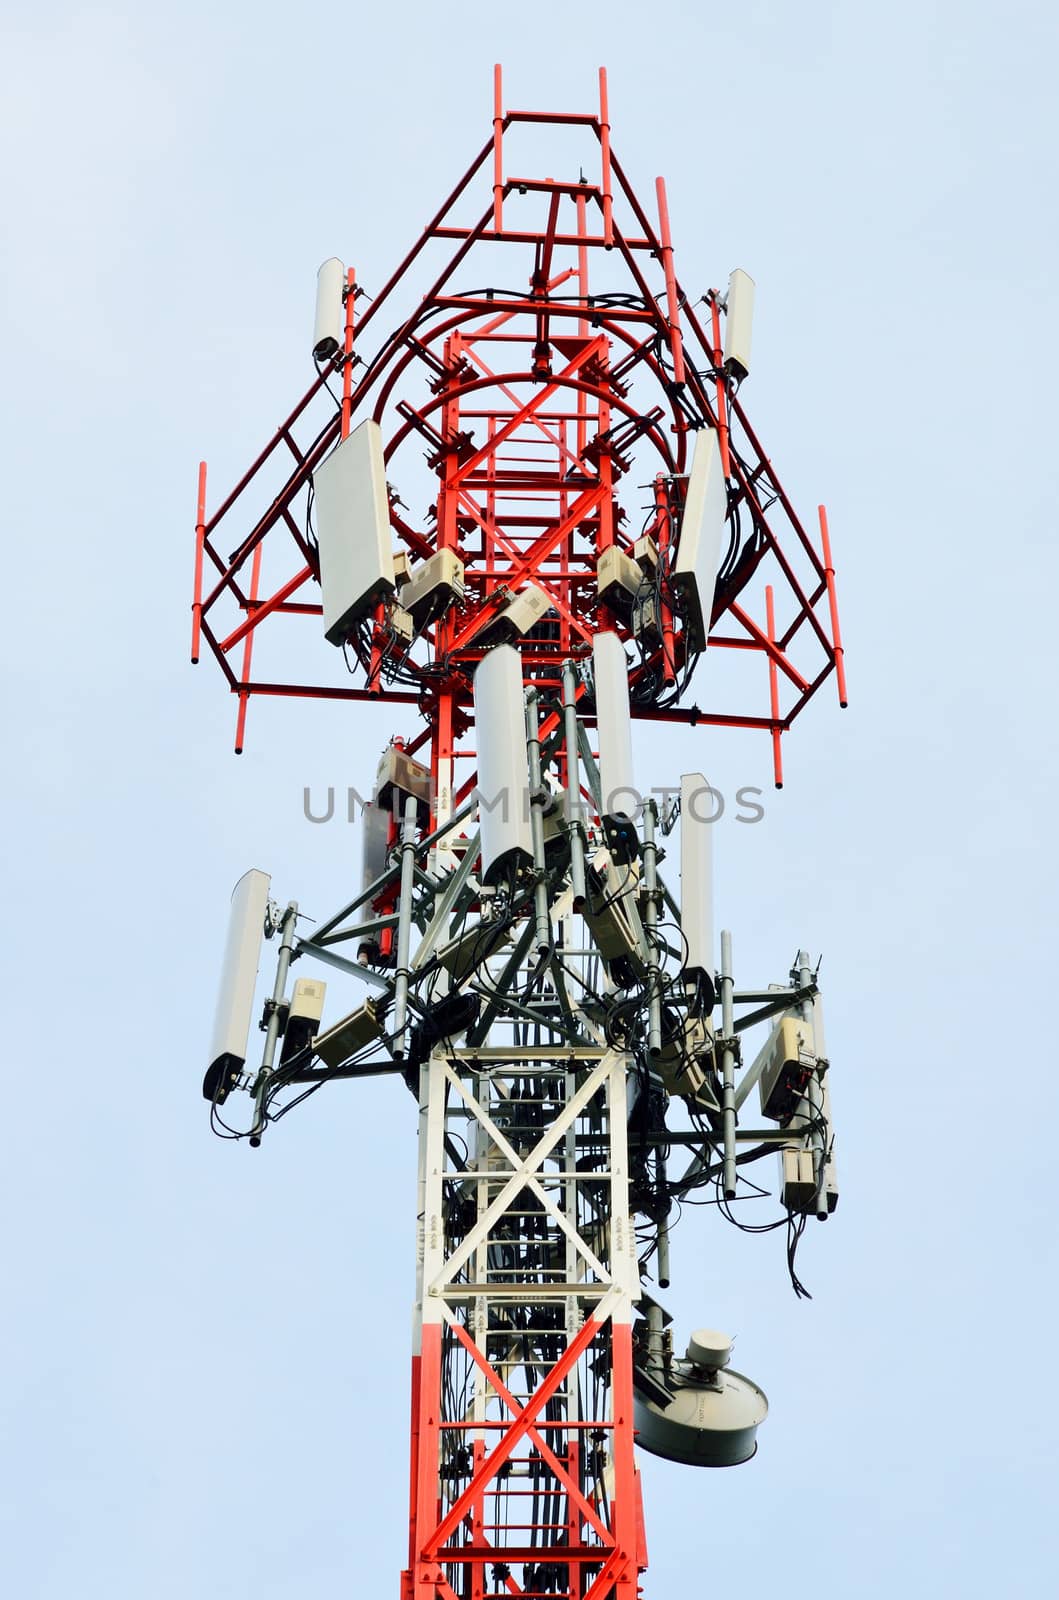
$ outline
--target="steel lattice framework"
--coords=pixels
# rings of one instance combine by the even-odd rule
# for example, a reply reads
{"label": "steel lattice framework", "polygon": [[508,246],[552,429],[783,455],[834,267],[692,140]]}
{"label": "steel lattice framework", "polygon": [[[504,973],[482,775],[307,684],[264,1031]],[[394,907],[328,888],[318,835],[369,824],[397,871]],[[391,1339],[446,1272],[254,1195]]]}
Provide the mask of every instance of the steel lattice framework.
{"label": "steel lattice framework", "polygon": [[[631,1309],[639,1278],[630,1226],[626,1137],[628,1058],[610,1047],[528,1048],[477,1047],[430,1058],[421,1110],[420,1179],[423,1234],[413,1386],[411,1535],[404,1593],[483,1598],[487,1593],[632,1595],[646,1559],[639,1486],[633,1460]],[[475,1153],[454,1160],[453,1134]]]}
{"label": "steel lattice framework", "polygon": [[[618,494],[653,483],[647,526],[664,554],[679,521],[691,439],[702,426],[717,428],[730,484],[732,538],[714,601],[710,647],[765,658],[768,703],[755,710],[753,687],[733,710],[677,703],[690,658],[680,619],[663,593],[656,642],[645,648],[633,678],[635,712],[655,719],[767,729],[774,741],[778,782],[780,737],[833,669],[846,699],[828,529],[821,507],[819,550],[810,539],[754,433],[721,359],[720,298],[711,290],[697,307],[676,278],[664,182],[657,181],[658,221],[653,224],[611,150],[605,74],[601,72],[601,110],[593,115],[503,111],[498,73],[494,133],[388,282],[358,317],[359,289],[350,270],[344,351],[327,365],[241,481],[207,518],[205,466],[200,469],[192,659],[204,638],[240,702],[236,747],[241,749],[247,702],[253,694],[403,700],[419,706],[427,723],[413,743],[430,746],[441,817],[448,802],[448,771],[468,722],[470,674],[482,651],[473,640],[487,614],[521,583],[532,579],[552,596],[554,627],[523,648],[528,675],[555,682],[562,659],[585,651],[603,626],[629,636],[628,620],[599,602],[594,578],[600,553],[616,543],[630,549],[638,532]],[[327,684],[252,678],[253,646],[263,621],[276,614],[320,616],[320,604],[306,598],[319,574],[309,507],[313,470],[363,415],[384,425],[394,532],[414,559],[457,550],[466,564],[466,608],[429,624],[411,651],[396,646],[382,613],[354,644],[352,681]],[[521,126],[544,123],[599,140],[599,180],[564,181],[504,175],[505,136]],[[400,499],[401,473],[419,474],[424,453],[437,496],[417,526]],[[219,540],[234,514],[259,504],[262,510],[226,560]],[[473,277],[481,255],[483,275],[520,281],[519,257],[530,287],[455,287],[457,272]],[[276,587],[262,592],[263,543],[269,535],[286,536],[286,554],[275,551]],[[491,168],[490,202],[474,220],[459,221],[461,205]],[[593,291],[590,267],[602,257],[602,286]],[[379,331],[386,315],[399,321],[385,337]],[[341,403],[332,399],[331,379],[342,381]],[[456,788],[457,797],[474,787],[470,773]]]}
{"label": "steel lattice framework", "polygon": [[[816,987],[804,964],[782,990],[737,992],[722,962],[722,1029],[703,1032],[702,1088],[688,1091],[690,1009],[679,949],[657,931],[673,900],[657,872],[656,807],[646,807],[634,883],[600,890],[599,907],[625,899],[636,979],[615,981],[594,926],[581,921],[574,862],[600,845],[603,808],[590,737],[596,711],[583,666],[598,632],[615,632],[632,654],[628,688],[634,717],[765,730],[781,783],[780,738],[831,672],[846,698],[827,522],[821,507],[819,547],[801,524],[749,423],[721,349],[722,296],[712,290],[695,302],[676,275],[663,180],[650,216],[611,149],[605,73],[597,112],[583,115],[505,111],[497,68],[493,133],[387,284],[370,300],[347,273],[344,342],[232,492],[207,516],[205,466],[200,467],[192,656],[206,643],[238,700],[237,751],[254,694],[407,704],[420,720],[397,744],[430,767],[429,814],[415,797],[393,800],[385,871],[301,941],[288,906],[263,1066],[250,1088],[258,1143],[280,1088],[381,1069],[362,1052],[326,1070],[306,1050],[275,1066],[289,960],[309,956],[370,984],[381,1025],[377,1055],[416,1089],[420,1109],[417,1312],[413,1367],[409,1542],[404,1600],[633,1596],[647,1557],[633,1441],[634,1310],[641,1278],[634,1216],[647,1217],[660,1251],[672,1198],[723,1173],[723,1194],[735,1195],[735,1144],[792,1135],[738,1128],[740,1032],[785,1010],[811,1013]],[[321,616],[312,480],[322,461],[366,417],[383,428],[392,535],[414,566],[449,550],[463,563],[464,593],[401,629],[384,599],[352,629],[330,675],[290,668],[320,653],[318,620],[307,646],[265,622]],[[546,594],[550,610],[517,641],[527,693],[527,735],[532,792],[575,794],[586,818],[534,836],[533,872],[487,893],[479,869],[473,680],[508,603],[531,583]],[[710,652],[725,651],[717,704],[693,703],[690,681],[702,648],[672,577],[695,435],[716,431],[728,490],[728,537],[708,626]],[[804,1137],[815,1164],[818,1215],[830,1162],[821,1059],[806,1091]],[[600,589],[600,560],[613,548],[631,559],[645,536],[656,554],[640,595]],[[538,178],[518,163],[542,126],[570,138],[570,176]],[[693,1129],[678,1137],[663,1122],[669,1096],[689,1101]],[[664,1161],[675,1137],[694,1148],[684,1179],[668,1178]],[[253,672],[274,638],[291,660],[281,671]],[[639,1085],[637,1135],[629,1147],[631,1085]],[[360,940],[357,962],[340,952]]]}

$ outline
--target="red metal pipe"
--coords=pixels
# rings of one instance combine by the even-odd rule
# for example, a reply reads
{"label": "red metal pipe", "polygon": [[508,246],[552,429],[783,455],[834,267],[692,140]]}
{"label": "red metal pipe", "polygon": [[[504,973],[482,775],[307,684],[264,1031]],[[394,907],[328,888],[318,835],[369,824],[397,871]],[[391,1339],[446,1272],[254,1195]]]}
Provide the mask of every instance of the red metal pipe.
{"label": "red metal pipe", "polygon": [[[420,1402],[422,1390],[421,1373],[421,1356],[416,1352],[412,1357],[410,1396],[411,1441],[409,1471],[408,1569],[404,1576],[411,1582],[411,1570],[415,1561],[416,1503],[419,1468]],[[402,1583],[402,1595],[406,1592]]]}
{"label": "red metal pipe", "polygon": [[[654,491],[655,499],[658,556],[661,567],[665,570],[670,544],[670,529],[669,506],[664,477],[660,474],[655,477]],[[664,681],[669,684],[675,683],[675,641],[676,637],[672,610],[663,596],[660,603],[660,615],[659,620],[663,643],[662,655]]]}
{"label": "red metal pipe", "polygon": [[[245,685],[247,694],[262,694],[275,697],[346,700],[356,702],[378,701],[378,695],[361,688],[337,686],[279,684],[267,682],[252,682]],[[390,690],[385,694],[388,701],[416,706],[420,705],[421,695],[416,692]],[[232,676],[231,686],[233,692],[240,692],[244,687]],[[225,658],[220,654],[219,659],[223,666],[228,666]]]}
{"label": "red metal pipe", "polygon": [[[458,463],[471,417],[484,413],[463,408],[472,390],[458,373],[449,394],[460,431],[443,428],[447,466],[452,496],[446,517],[443,543],[441,524],[422,535],[394,515],[395,535],[404,539],[415,555],[426,557],[435,548],[454,548],[467,565],[468,612],[478,611],[484,583],[513,585],[531,575],[545,581],[555,600],[560,620],[554,639],[527,641],[523,651],[528,671],[543,673],[541,683],[549,682],[557,651],[579,654],[601,620],[627,632],[618,619],[602,614],[592,586],[592,556],[615,539],[626,550],[631,543],[629,529],[614,524],[613,486],[633,457],[620,443],[626,420],[637,422],[644,407],[638,396],[635,408],[620,390],[626,373],[673,388],[672,377],[685,384],[687,396],[711,425],[717,425],[725,472],[751,511],[761,553],[756,560],[743,559],[717,599],[716,618],[727,609],[747,630],[748,638],[711,640],[735,650],[762,648],[770,661],[770,684],[777,690],[769,718],[669,709],[659,720],[769,728],[776,740],[818,687],[820,676],[808,681],[786,656],[791,642],[800,632],[802,646],[813,642],[805,637],[805,623],[828,657],[824,675],[835,665],[840,700],[846,704],[845,674],[826,518],[821,514],[824,567],[815,540],[810,543],[750,429],[745,429],[752,451],[744,467],[732,446],[734,418],[746,423],[737,402],[719,376],[722,336],[716,294],[710,296],[712,327],[685,302],[676,276],[665,183],[658,181],[658,233],[639,204],[610,149],[610,122],[605,69],[599,73],[599,117],[554,116],[546,113],[506,113],[503,108],[501,71],[494,73],[494,125],[491,138],[364,317],[353,313],[355,286],[352,272],[348,273],[342,392],[336,413],[304,452],[290,430],[334,366],[324,372],[222,508],[224,513],[272,455],[281,437],[298,465],[288,477],[279,463],[278,472],[286,478],[276,496],[270,486],[278,471],[275,460],[269,469],[270,485],[258,483],[267,510],[226,566],[212,545],[210,530],[220,522],[220,513],[207,522],[202,507],[196,525],[196,563],[192,650],[197,659],[205,632],[210,649],[221,655],[251,638],[258,622],[271,613],[318,613],[319,607],[290,605],[288,598],[315,568],[315,557],[298,527],[299,500],[314,467],[338,437],[347,435],[354,416],[372,414],[383,422],[382,412],[405,392],[394,387],[412,363],[426,361],[430,383],[443,376],[441,364],[429,351],[448,331],[463,335],[466,351],[484,376],[474,384],[487,404],[496,400],[496,386],[513,403],[506,417],[502,408],[489,411],[491,437],[486,450],[472,463]],[[590,125],[601,141],[602,186],[528,177],[526,191],[550,195],[552,203],[537,232],[527,229],[502,237],[523,239],[537,246],[536,297],[494,296],[487,311],[482,296],[443,294],[455,270],[479,240],[491,240],[488,230],[503,221],[497,210],[517,182],[503,170],[503,135],[514,120],[553,125]],[[250,684],[248,668],[233,684],[244,714],[248,695],[256,692],[355,699],[379,696],[410,704],[418,699],[428,723],[422,738],[437,739],[436,710],[444,696],[460,729],[465,726],[469,699],[468,676],[480,654],[464,630],[471,617],[466,613],[439,626],[429,625],[426,636],[434,660],[445,667],[432,682],[425,678],[426,697],[392,693],[382,683],[379,670],[385,641],[375,624],[369,687],[345,690],[310,686]],[[429,239],[458,234],[460,242],[416,310],[390,335],[354,382],[352,351],[361,347],[364,327],[399,284]],[[309,572],[301,571],[270,600],[259,602],[257,582],[248,601],[238,574],[250,554],[258,565],[261,540],[279,522],[284,521]],[[736,602],[758,565],[774,557],[797,605],[781,607],[791,619],[781,639],[767,635],[744,616]],[[589,307],[588,249],[613,246],[628,268],[638,303],[626,306]],[[518,332],[520,316],[542,317],[537,330],[538,378],[546,361],[561,352],[565,369],[563,386],[573,397],[565,406],[552,396],[541,405],[518,405],[515,385],[521,392],[530,380],[528,353],[534,338]],[[670,395],[669,412],[646,437],[659,450],[668,472],[686,470],[688,431],[683,411]],[[770,527],[763,505],[777,497],[821,582],[802,585],[778,540],[783,529],[776,510]],[[485,188],[490,188],[489,149],[494,155],[490,201],[477,227],[455,229],[453,206],[474,177]],[[663,646],[654,654],[654,667],[673,683],[682,659],[678,618],[663,607]],[[474,346],[491,338],[505,342],[513,354],[518,343],[527,344],[526,369],[494,374]],[[224,591],[247,613],[221,643],[207,625],[207,612]],[[604,341],[600,370],[590,366],[588,383],[570,358],[575,330],[585,344],[592,330]],[[561,247],[573,248],[576,265],[552,281],[546,257]],[[664,369],[651,355],[651,338],[639,339],[640,331],[663,335],[672,352],[672,368]],[[557,203],[564,193],[574,201],[577,211],[576,231],[559,232]],[[778,674],[781,669],[795,687],[794,706],[786,717],[779,716]],[[207,556],[216,567],[221,580],[205,602],[202,591],[202,558]],[[386,448],[387,463],[408,439],[412,425],[406,414]],[[608,433],[612,414],[619,415],[615,440],[595,452],[590,445],[593,431]],[[602,233],[587,232],[588,200],[601,207]],[[564,302],[551,297],[562,281],[573,275],[578,293]],[[604,490],[602,504],[588,506],[580,497],[593,481]],[[606,373],[607,341],[613,341],[622,358],[611,375]],[[638,237],[624,237],[621,226],[627,201]],[[815,610],[826,591],[831,617],[827,629]],[[415,424],[424,423],[442,399],[427,399]],[[552,332],[547,320],[565,318],[570,333]],[[577,527],[570,525],[571,508],[580,504],[583,515]],[[661,270],[647,267],[642,252],[654,253]],[[521,433],[537,434],[535,452]],[[541,278],[547,278],[547,301],[542,304]],[[652,530],[664,541],[663,525],[656,521]],[[700,361],[691,353],[701,345],[706,361]],[[619,198],[620,216],[612,211],[615,190]],[[701,370],[711,363],[715,369],[713,380]],[[656,294],[664,277],[665,302]],[[590,449],[592,461],[585,464],[583,450]],[[519,357],[501,365],[516,368]],[[561,531],[558,544],[553,543],[557,524]],[[539,504],[541,516],[527,515]],[[675,424],[667,438],[666,422]],[[451,637],[459,627],[463,638]],[[656,515],[659,489],[655,484]],[[549,452],[559,451],[554,463]]]}
{"label": "red metal pipe", "polygon": [[599,72],[601,164],[602,177],[603,244],[606,249],[612,249],[614,242],[612,207],[612,194],[610,130],[607,76],[606,67],[600,67]]}
{"label": "red metal pipe", "polygon": [[350,429],[351,410],[354,330],[356,283],[355,269],[348,268],[346,282],[344,344],[343,387],[341,415],[341,439],[348,437]]}
{"label": "red metal pipe", "polygon": [[495,233],[500,233],[502,229],[503,175],[502,152],[503,124],[502,69],[501,64],[495,64],[494,69],[493,165],[493,225]]}
{"label": "red metal pipe", "polygon": [[[440,1426],[442,1432],[462,1432],[484,1430],[500,1431],[509,1425],[506,1420],[487,1420],[443,1421]],[[581,1430],[613,1430],[615,1424],[609,1420],[593,1418],[578,1420],[567,1418],[561,1422],[562,1431]],[[532,1491],[517,1491],[508,1489],[505,1484],[505,1489],[496,1493],[532,1493]]]}
{"label": "red metal pipe", "polygon": [[[250,615],[247,620],[251,625],[245,636],[241,678],[242,685],[246,685],[249,681],[254,639],[252,625],[257,598],[260,575],[262,548],[260,542],[254,550],[252,565],[249,604]],[[235,746],[235,754],[241,754],[243,750],[249,691],[245,689],[239,694]]]}
{"label": "red metal pipe", "polygon": [[673,265],[673,255],[665,183],[662,177],[656,179],[656,190],[659,213],[662,259],[665,278],[670,337],[675,383],[684,384],[685,378],[682,339],[679,317],[679,295]]}
{"label": "red metal pipe", "polygon": [[[774,654],[769,652],[770,707],[772,723],[772,739],[775,787],[780,790],[783,786],[783,778],[777,668]],[[769,584],[765,590],[767,635],[769,643],[774,645],[775,631],[773,587]]]}
{"label": "red metal pipe", "polygon": [[[613,248],[607,246],[605,234],[556,233],[555,240],[556,245],[576,247],[581,241],[588,247]],[[484,236],[492,242],[536,244],[540,236],[535,232],[508,228],[499,233],[487,232]],[[465,240],[477,236],[479,230],[463,227],[442,225],[434,230],[430,237],[436,239]],[[624,238],[614,229],[614,246],[620,242],[629,251],[656,253],[659,245],[650,239],[638,237]],[[518,180],[512,179],[504,186],[511,189],[519,187]],[[601,205],[602,197],[593,189],[593,195]]]}
{"label": "red metal pipe", "polygon": [[726,481],[731,477],[725,383],[721,374],[722,348],[720,329],[720,313],[716,291],[710,291],[710,300],[714,346],[713,351],[713,365],[717,376],[715,381],[716,391],[719,443],[723,471]]}
{"label": "red metal pipe", "polygon": [[[336,415],[321,432],[306,454],[303,465],[296,468],[284,487],[233,554],[226,567],[214,553],[207,537],[206,549],[221,573],[221,578],[203,603],[203,614],[207,613],[225,589],[230,587],[241,604],[243,597],[232,579],[249,554],[284,514],[291,499],[308,480],[314,468],[338,435],[341,419]],[[252,471],[243,480],[238,490],[233,492],[225,506],[210,519],[207,533],[216,527],[228,506],[254,475]],[[279,432],[253,470],[257,470],[282,436]]]}
{"label": "red metal pipe", "polygon": [[616,1576],[615,1595],[633,1600],[637,1593],[637,1559],[646,1542],[640,1539],[642,1514],[638,1479],[634,1459],[634,1433],[631,1414],[622,1414],[621,1408],[633,1393],[633,1363],[630,1325],[612,1324],[612,1366],[616,1427],[614,1436],[613,1455],[615,1474],[611,1521],[614,1530],[615,1556],[623,1555],[625,1559]]}
{"label": "red metal pipe", "polygon": [[381,291],[375,296],[360,322],[360,333],[388,299],[391,292],[436,232],[444,217],[455,204],[485,162],[493,146],[493,140],[489,139],[484,145],[459,182],[424,229],[420,237],[404,258]]}
{"label": "red metal pipe", "polygon": [[382,649],[384,634],[385,604],[381,601],[374,607],[370,663],[366,686],[375,697],[381,694],[381,670],[383,658]]}
{"label": "red metal pipe", "polygon": [[596,338],[588,352],[581,352],[544,386],[538,390],[498,432],[493,440],[475,452],[460,465],[459,478],[463,479],[484,459],[489,456],[521,426],[525,420],[530,419],[543,403],[554,395],[562,384],[571,381],[585,359],[586,354],[604,354],[604,340]]}
{"label": "red metal pipe", "polygon": [[[310,567],[305,567],[277,591],[270,599],[252,607],[248,605],[249,616],[218,646],[222,651],[227,652],[242,639],[248,636],[264,617],[281,608],[290,595],[294,592],[313,575]],[[259,544],[255,552],[255,564],[257,564],[262,546]],[[321,613],[322,607],[312,607],[312,613]],[[246,662],[247,669],[250,662]]]}
{"label": "red metal pipe", "polygon": [[[604,392],[598,384],[589,383],[581,379],[561,374],[550,381],[550,390],[562,387],[578,391],[596,400],[603,400],[607,406],[617,409],[632,423],[639,422],[641,415],[631,403],[614,393]],[[490,389],[501,383],[526,382],[526,373],[504,372],[491,379],[484,378],[461,384],[461,394]],[[672,450],[658,426],[654,424],[642,437],[651,441],[668,470],[676,470],[677,463]],[[412,430],[413,424],[406,420],[387,445],[387,460]],[[443,397],[435,397],[415,414],[423,420],[444,403]],[[262,521],[275,521],[275,511]],[[245,560],[246,548],[241,547],[240,553]],[[486,452],[478,452],[478,460],[483,459]],[[219,594],[224,586],[223,582],[214,593]]]}
{"label": "red metal pipe", "polygon": [[730,412],[736,417],[760,463],[765,471],[799,541],[820,578],[824,576],[823,568],[819,555],[810,539],[748,420],[737,395],[731,395],[730,400]]}
{"label": "red metal pipe", "polygon": [[595,113],[564,113],[538,112],[519,110],[508,110],[505,120],[508,125],[514,122],[539,123],[547,123],[561,125],[583,125],[595,128],[599,122]]}
{"label": "red metal pipe", "polygon": [[[807,681],[787,659],[777,645],[769,623],[765,632],[762,632],[748,615],[733,601],[728,608],[731,613],[748,631],[759,648],[765,651],[773,667],[778,667],[801,692],[808,687]],[[772,593],[768,588],[766,594]]]}
{"label": "red metal pipe", "polygon": [[848,704],[844,662],[844,653],[841,636],[827,515],[825,505],[819,505],[818,510],[821,533],[825,574],[832,629],[833,647],[840,707],[846,708]]}
{"label": "red metal pipe", "polygon": [[210,519],[206,527],[211,533],[288,432],[291,427],[324,385],[330,368],[325,368],[319,375],[269,442]]}
{"label": "red metal pipe", "polygon": [[[514,1409],[511,1422],[484,1465],[486,1481],[494,1479],[522,1439],[529,1435],[535,1447],[560,1478],[562,1471],[537,1428],[547,1426],[546,1419],[538,1420],[547,1403],[575,1368],[580,1357],[599,1333],[603,1324],[590,1315],[524,1405],[520,1406],[508,1395],[505,1402]],[[463,1490],[421,1546],[422,1555],[436,1559],[441,1548],[460,1525],[479,1489],[472,1484]],[[489,1382],[503,1400],[506,1393],[502,1381],[458,1325],[453,1322],[452,1327],[474,1362],[489,1374]],[[575,1485],[564,1485],[568,1492],[576,1494],[585,1519],[609,1540],[611,1536]],[[424,1327],[424,1340],[429,1329]]]}

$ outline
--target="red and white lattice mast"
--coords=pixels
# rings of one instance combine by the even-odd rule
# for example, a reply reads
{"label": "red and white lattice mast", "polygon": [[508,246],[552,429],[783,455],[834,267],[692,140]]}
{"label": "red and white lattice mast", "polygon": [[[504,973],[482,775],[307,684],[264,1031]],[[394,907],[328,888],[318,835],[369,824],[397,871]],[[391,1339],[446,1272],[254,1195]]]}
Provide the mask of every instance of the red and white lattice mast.
{"label": "red and white lattice mast", "polygon": [[[386,749],[364,818],[364,880],[339,911],[299,936],[296,905],[275,906],[265,873],[249,872],[237,887],[206,1092],[216,1119],[233,1091],[249,1093],[251,1144],[303,1086],[385,1070],[402,1074],[419,1099],[419,1238],[406,1597],[633,1595],[647,1559],[633,1442],[692,1463],[729,1464],[751,1455],[765,1399],[728,1366],[725,1338],[700,1329],[680,1358],[644,1277],[668,1283],[668,1225],[673,1200],[710,1185],[733,1221],[742,1163],[777,1150],[790,1260],[807,1215],[827,1216],[837,1199],[819,996],[804,952],[783,986],[736,989],[727,933],[716,964],[711,921],[708,784],[693,772],[680,783],[682,907],[659,869],[677,807],[640,797],[631,763],[631,718],[767,731],[781,784],[781,736],[830,672],[846,695],[826,516],[820,508],[819,546],[802,526],[748,423],[738,393],[748,369],[753,281],[733,272],[726,295],[688,296],[676,275],[663,180],[650,210],[637,199],[612,151],[604,72],[598,112],[581,115],[505,111],[497,68],[493,134],[388,283],[370,299],[337,259],[318,276],[314,383],[241,482],[210,517],[200,468],[192,658],[206,641],[238,699],[237,751],[253,694],[406,703],[411,724]],[[262,930],[280,943],[260,1068],[247,1071],[247,1043]],[[296,617],[310,617],[313,682],[256,665]],[[321,979],[288,981],[291,963],[324,963],[363,998],[326,1027]],[[543,123],[568,135],[566,176],[532,176],[533,136]],[[746,1128],[741,1108],[755,1084],[767,1127]],[[765,1031],[757,1057],[744,1058],[747,1033]]]}

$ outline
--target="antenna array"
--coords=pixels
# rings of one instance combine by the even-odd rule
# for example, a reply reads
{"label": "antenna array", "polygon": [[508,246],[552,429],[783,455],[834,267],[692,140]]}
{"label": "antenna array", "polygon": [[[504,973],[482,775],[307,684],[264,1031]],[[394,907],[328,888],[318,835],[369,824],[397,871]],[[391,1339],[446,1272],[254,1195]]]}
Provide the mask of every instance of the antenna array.
{"label": "antenna array", "polygon": [[[316,380],[234,491],[207,518],[205,467],[200,468],[192,658],[206,641],[238,700],[237,751],[254,694],[406,704],[420,723],[386,747],[364,820],[363,884],[303,936],[296,903],[274,904],[266,874],[251,872],[236,887],[206,1094],[216,1123],[245,1092],[249,1143],[321,1083],[385,1072],[403,1078],[419,1104],[418,1259],[406,1596],[491,1600],[507,1595],[632,1596],[647,1559],[633,1440],[680,1461],[729,1466],[753,1454],[765,1396],[729,1365],[730,1339],[702,1328],[675,1352],[667,1315],[643,1281],[667,1288],[674,1203],[708,1191],[735,1223],[747,1165],[776,1156],[790,1270],[807,1217],[828,1217],[837,1201],[827,1064],[816,978],[803,951],[784,983],[737,988],[729,933],[713,946],[710,784],[688,772],[671,807],[640,797],[633,772],[633,719],[761,728],[770,735],[779,785],[782,735],[830,673],[847,698],[827,524],[821,508],[819,549],[801,525],[748,422],[738,393],[749,371],[753,283],[743,271],[694,302],[676,278],[663,180],[653,222],[612,153],[604,72],[598,113],[555,115],[504,110],[497,68],[493,135],[390,280],[367,304],[354,272],[333,258],[320,269],[313,340]],[[258,639],[309,617],[314,638],[287,653],[332,662],[309,679],[253,674]],[[546,124],[568,136],[575,178],[529,178],[517,141]],[[279,943],[260,1065],[247,1065],[257,974],[265,934]],[[354,1004],[328,1025],[322,977],[289,978],[295,962],[353,990]],[[680,887],[669,877],[666,842],[680,816]],[[692,680],[705,652],[710,707],[691,701]]]}

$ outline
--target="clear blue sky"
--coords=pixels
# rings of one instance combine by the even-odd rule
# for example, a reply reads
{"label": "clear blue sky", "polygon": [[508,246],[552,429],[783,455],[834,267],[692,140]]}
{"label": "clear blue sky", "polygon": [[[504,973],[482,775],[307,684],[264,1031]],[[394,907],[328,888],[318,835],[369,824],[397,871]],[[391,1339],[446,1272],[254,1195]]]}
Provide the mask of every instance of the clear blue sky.
{"label": "clear blue sky", "polygon": [[[66,6],[8,6],[0,28],[6,592],[7,1051],[2,1184],[6,1315],[0,1325],[0,1576],[18,1600],[265,1600],[395,1592],[404,1539],[415,1134],[412,1099],[394,1082],[328,1090],[254,1152],[211,1140],[199,1091],[229,888],[250,864],[315,913],[338,902],[357,865],[355,830],[301,820],[302,785],[366,784],[395,717],[326,707],[251,706],[248,754],[230,755],[233,707],[213,669],[186,665],[196,461],[207,455],[215,490],[235,479],[305,385],[315,268],[335,252],[377,286],[490,130],[492,61],[505,63],[509,104],[591,110],[598,64],[609,66],[615,149],[640,189],[666,174],[681,277],[701,289],[743,264],[759,284],[749,412],[798,506],[830,505],[853,703],[823,695],[787,741],[787,786],[758,827],[719,829],[719,920],[733,929],[744,975],[780,979],[800,942],[822,953],[844,1197],[834,1221],[808,1230],[800,1262],[813,1302],[791,1296],[777,1238],[743,1239],[702,1211],[681,1222],[671,1303],[681,1326],[727,1326],[773,1407],[753,1464],[719,1475],[644,1461],[651,1563],[645,1593],[889,1597],[1039,1596],[1055,1569],[1055,1159],[1038,1123],[1053,1116],[1054,811],[1056,11],[1043,3],[966,4],[484,7]],[[653,771],[767,785],[768,748],[686,733],[643,735],[637,755]]]}

